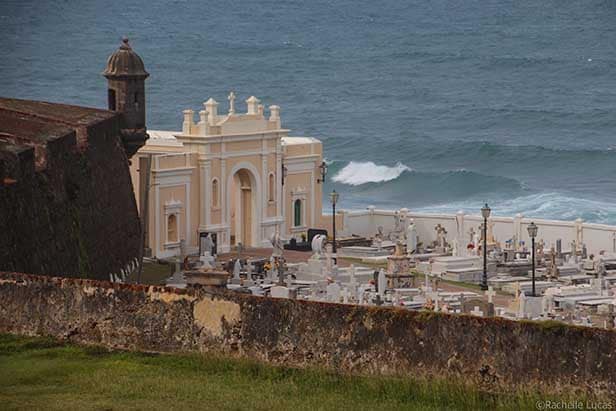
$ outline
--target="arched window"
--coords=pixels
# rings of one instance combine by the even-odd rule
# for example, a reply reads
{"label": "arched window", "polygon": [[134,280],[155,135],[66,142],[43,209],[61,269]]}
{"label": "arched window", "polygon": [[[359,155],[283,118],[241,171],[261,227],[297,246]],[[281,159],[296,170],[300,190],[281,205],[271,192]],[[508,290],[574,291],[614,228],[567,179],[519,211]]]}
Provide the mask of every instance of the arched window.
{"label": "arched window", "polygon": [[273,173],[270,173],[269,176],[269,193],[268,197],[270,202],[276,201],[275,200],[275,191],[276,187],[275,186],[275,178]]}
{"label": "arched window", "polygon": [[298,227],[302,225],[302,203],[300,199],[296,199],[294,203],[294,227]]}
{"label": "arched window", "polygon": [[217,178],[212,179],[212,196],[211,203],[212,207],[218,207],[219,201],[219,183]]}
{"label": "arched window", "polygon": [[168,216],[167,223],[167,242],[171,243],[176,242],[178,241],[177,222],[177,218],[175,214],[172,214]]}

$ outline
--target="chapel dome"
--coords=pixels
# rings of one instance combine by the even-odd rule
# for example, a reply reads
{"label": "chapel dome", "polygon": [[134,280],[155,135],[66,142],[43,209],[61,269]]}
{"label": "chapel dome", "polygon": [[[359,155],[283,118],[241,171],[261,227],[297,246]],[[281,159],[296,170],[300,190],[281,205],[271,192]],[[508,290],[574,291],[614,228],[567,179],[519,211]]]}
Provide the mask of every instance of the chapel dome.
{"label": "chapel dome", "polygon": [[124,37],[120,46],[114,53],[109,56],[106,67],[103,73],[106,78],[123,76],[138,77],[146,78],[150,74],[145,70],[143,61],[137,53],[130,46],[128,38]]}

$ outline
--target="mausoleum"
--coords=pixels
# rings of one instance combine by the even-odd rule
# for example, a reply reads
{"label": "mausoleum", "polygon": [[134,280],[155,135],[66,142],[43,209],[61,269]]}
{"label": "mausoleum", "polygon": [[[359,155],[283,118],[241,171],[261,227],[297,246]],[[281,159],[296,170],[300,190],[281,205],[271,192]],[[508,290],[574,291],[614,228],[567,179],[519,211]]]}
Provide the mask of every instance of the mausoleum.
{"label": "mausoleum", "polygon": [[[196,119],[193,109],[183,110],[182,131],[149,131],[149,140],[137,153],[132,163],[131,172],[136,197],[142,216],[146,216],[146,246],[154,257],[164,258],[180,254],[180,244],[184,244],[186,253],[198,250],[200,236],[212,235],[218,252],[226,252],[239,243],[248,247],[270,247],[269,238],[278,230],[283,238],[299,237],[311,227],[320,226],[322,217],[322,187],[321,183],[322,143],[313,137],[289,137],[289,130],[282,126],[279,105],[270,105],[267,110],[258,98],[251,96],[245,100],[246,111],[240,113],[236,108],[236,96],[232,91],[228,97],[228,111],[220,113],[218,102],[211,97],[205,102]],[[149,211],[143,214],[144,203]]]}

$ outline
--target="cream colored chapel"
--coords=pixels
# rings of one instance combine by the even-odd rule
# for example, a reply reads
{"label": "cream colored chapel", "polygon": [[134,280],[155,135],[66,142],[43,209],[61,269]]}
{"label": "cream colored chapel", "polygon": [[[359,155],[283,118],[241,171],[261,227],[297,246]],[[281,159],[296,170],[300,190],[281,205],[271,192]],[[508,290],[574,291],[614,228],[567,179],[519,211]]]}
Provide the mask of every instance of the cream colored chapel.
{"label": "cream colored chapel", "polygon": [[196,122],[194,110],[184,110],[182,131],[147,131],[150,137],[132,160],[131,173],[137,202],[142,213],[147,199],[145,248],[156,258],[165,258],[180,254],[181,243],[185,252],[197,252],[202,233],[214,234],[218,252],[226,252],[239,243],[249,247],[270,247],[269,237],[278,230],[283,238],[300,238],[310,227],[323,227],[322,206],[322,144],[318,139],[307,137],[289,137],[289,131],[281,126],[280,107],[271,104],[266,115],[264,107],[255,96],[246,99],[246,113],[236,113],[235,96],[232,92],[228,97],[228,113],[219,114],[219,103],[211,98],[205,102]]}

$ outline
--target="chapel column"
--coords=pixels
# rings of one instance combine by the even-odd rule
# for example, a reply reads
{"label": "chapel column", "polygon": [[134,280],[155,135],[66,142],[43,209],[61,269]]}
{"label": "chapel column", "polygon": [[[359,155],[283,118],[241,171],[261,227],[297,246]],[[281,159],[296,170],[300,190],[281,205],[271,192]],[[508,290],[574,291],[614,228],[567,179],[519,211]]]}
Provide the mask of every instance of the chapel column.
{"label": "chapel column", "polygon": [[210,211],[211,203],[211,160],[201,159],[199,160],[200,180],[201,180],[199,197],[200,199],[200,224],[199,231],[206,231],[208,226],[211,224],[210,217],[211,219],[211,209]]}

